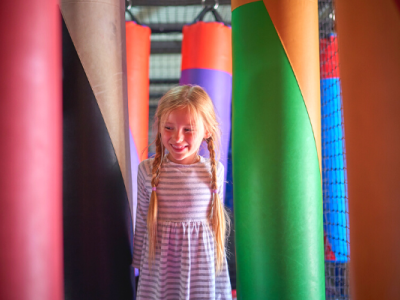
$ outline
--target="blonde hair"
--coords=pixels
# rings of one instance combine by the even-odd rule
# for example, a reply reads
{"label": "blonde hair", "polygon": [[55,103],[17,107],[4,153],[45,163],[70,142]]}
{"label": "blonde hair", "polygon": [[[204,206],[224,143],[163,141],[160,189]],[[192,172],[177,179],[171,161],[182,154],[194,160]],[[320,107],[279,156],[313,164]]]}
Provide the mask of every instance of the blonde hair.
{"label": "blonde hair", "polygon": [[[211,177],[210,188],[212,192],[211,225],[214,236],[216,257],[216,272],[221,271],[225,257],[225,244],[230,225],[230,219],[218,194],[214,192],[218,189],[217,174],[217,162],[219,157],[220,135],[219,125],[216,117],[213,104],[207,93],[199,86],[184,85],[172,88],[161,98],[155,116],[155,121],[156,137],[154,142],[156,147],[156,151],[153,162],[152,169],[152,178],[151,185],[154,189],[159,184],[159,175],[165,150],[161,140],[161,136],[160,129],[164,121],[172,111],[179,109],[187,108],[195,119],[201,118],[203,122],[205,129],[210,135],[206,140],[207,146],[210,153]],[[158,203],[157,192],[152,190],[147,218],[147,223],[149,246],[149,256],[150,264],[154,261],[157,244],[157,231]]]}

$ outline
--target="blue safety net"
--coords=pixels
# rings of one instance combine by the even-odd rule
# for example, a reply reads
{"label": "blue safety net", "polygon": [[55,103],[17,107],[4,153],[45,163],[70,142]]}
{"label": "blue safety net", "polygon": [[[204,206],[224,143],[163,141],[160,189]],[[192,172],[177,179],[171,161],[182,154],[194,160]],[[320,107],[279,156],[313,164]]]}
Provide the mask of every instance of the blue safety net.
{"label": "blue safety net", "polygon": [[339,66],[339,57],[335,27],[335,17],[334,2],[330,0],[318,1],[319,7],[320,57],[321,85],[321,112],[322,158],[323,203],[325,262],[326,292],[326,299],[350,299],[348,266],[350,257],[349,222],[346,168],[345,142],[342,99]]}

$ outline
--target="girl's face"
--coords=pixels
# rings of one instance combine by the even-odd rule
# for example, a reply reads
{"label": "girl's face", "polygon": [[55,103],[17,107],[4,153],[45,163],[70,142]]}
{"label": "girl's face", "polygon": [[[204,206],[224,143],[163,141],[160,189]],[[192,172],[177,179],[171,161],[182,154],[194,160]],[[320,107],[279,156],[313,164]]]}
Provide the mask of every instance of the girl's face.
{"label": "girl's face", "polygon": [[182,109],[176,109],[169,114],[164,123],[161,124],[160,133],[161,131],[161,140],[164,146],[169,152],[168,157],[171,162],[182,164],[190,164],[195,162],[197,158],[197,153],[203,139],[208,137],[205,130],[204,125],[201,119],[195,120],[186,107]]}

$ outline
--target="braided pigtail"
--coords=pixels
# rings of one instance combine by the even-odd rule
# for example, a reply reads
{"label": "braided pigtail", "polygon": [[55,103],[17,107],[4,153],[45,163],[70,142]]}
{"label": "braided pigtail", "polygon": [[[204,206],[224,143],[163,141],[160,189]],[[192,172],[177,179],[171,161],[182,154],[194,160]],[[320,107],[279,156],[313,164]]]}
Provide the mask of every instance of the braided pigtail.
{"label": "braided pigtail", "polygon": [[158,207],[158,200],[156,191],[156,187],[158,186],[161,166],[164,153],[163,144],[162,146],[160,134],[159,133],[155,141],[156,151],[152,167],[152,178],[151,182],[152,190],[148,211],[147,220],[148,238],[149,244],[149,260],[150,264],[154,261],[155,257],[156,250],[157,244],[157,229]]}
{"label": "braided pigtail", "polygon": [[230,226],[230,221],[229,217],[219,196],[217,191],[218,187],[217,180],[217,163],[215,157],[215,146],[212,137],[207,139],[207,144],[210,155],[210,160],[212,180],[211,182],[212,198],[212,206],[211,217],[212,229],[214,234],[216,254],[216,271],[217,273],[221,271],[225,257],[225,251],[226,231]]}

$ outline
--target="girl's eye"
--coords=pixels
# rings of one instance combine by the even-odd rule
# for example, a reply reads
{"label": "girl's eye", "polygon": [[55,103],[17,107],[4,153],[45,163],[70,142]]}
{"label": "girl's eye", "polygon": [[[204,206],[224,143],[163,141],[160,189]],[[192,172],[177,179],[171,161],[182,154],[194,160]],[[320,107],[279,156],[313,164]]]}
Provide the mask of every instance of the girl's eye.
{"label": "girl's eye", "polygon": [[166,131],[167,130],[171,130],[171,127],[167,126],[165,126]]}
{"label": "girl's eye", "polygon": [[186,128],[185,131],[188,132],[193,132],[193,130],[189,128]]}

